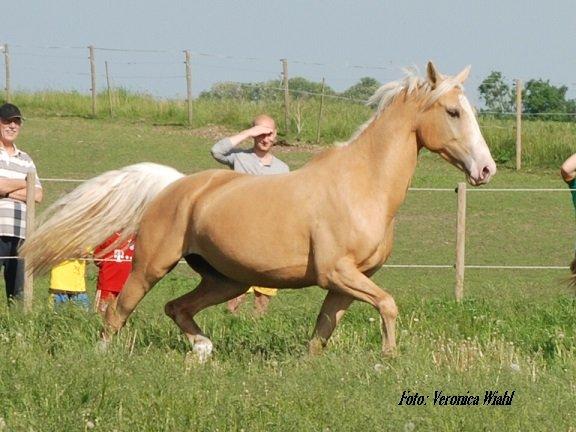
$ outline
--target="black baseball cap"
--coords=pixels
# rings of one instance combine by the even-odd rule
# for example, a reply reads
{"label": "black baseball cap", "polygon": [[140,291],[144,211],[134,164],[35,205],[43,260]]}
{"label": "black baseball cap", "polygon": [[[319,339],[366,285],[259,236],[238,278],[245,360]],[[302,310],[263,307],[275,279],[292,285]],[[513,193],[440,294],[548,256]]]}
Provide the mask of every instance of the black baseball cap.
{"label": "black baseball cap", "polygon": [[18,118],[22,119],[22,115],[19,109],[16,105],[10,103],[6,103],[0,106],[0,119],[5,119]]}

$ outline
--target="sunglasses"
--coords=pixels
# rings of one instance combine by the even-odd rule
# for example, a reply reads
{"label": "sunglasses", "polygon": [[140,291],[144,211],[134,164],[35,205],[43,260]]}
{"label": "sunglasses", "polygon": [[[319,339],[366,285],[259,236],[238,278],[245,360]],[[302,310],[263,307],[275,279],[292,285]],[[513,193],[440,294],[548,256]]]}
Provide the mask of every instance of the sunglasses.
{"label": "sunglasses", "polygon": [[18,117],[13,117],[15,118],[4,119],[0,119],[0,122],[3,124],[8,125],[12,123],[14,123],[18,125],[21,125],[22,123],[22,119]]}

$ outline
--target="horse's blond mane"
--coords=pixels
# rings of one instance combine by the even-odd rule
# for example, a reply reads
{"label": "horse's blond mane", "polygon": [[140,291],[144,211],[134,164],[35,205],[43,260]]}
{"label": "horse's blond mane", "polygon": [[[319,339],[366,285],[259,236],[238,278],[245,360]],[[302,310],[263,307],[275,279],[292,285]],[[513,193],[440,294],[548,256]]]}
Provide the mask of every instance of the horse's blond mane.
{"label": "horse's blond mane", "polygon": [[441,81],[435,86],[427,79],[418,76],[415,70],[411,69],[406,69],[404,78],[400,80],[390,82],[381,86],[368,100],[366,104],[370,106],[377,106],[376,110],[373,116],[358,129],[346,144],[355,140],[366,128],[370,124],[382,114],[394,101],[399,95],[404,93],[408,96],[412,95],[420,99],[424,110],[428,108],[432,105],[444,94],[456,87],[462,88],[461,83],[457,81],[454,77],[447,77]]}

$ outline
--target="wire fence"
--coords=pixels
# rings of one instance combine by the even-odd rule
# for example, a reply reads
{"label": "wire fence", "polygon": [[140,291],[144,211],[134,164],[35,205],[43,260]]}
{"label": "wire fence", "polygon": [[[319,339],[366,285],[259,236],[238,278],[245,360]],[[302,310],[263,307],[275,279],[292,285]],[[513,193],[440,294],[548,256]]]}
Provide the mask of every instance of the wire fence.
{"label": "wire fence", "polygon": [[[173,97],[182,99],[187,97],[185,52],[192,58],[189,66],[193,73],[194,83],[192,94],[197,95],[219,81],[250,86],[254,83],[288,79],[286,72],[281,66],[282,61],[290,64],[290,76],[301,77],[317,82],[325,79],[327,83],[345,83],[349,87],[364,77],[375,75],[379,82],[386,82],[398,78],[405,67],[388,62],[373,65],[344,62],[323,62],[265,57],[247,57],[180,49],[151,49],[104,47],[66,46],[3,44],[0,48],[4,55],[4,72],[6,99],[10,99],[14,83],[20,88],[30,88],[36,90],[72,90],[84,92],[105,90],[107,80],[114,87],[143,92],[162,97]],[[274,90],[280,92],[287,91],[291,94],[331,98],[364,104],[368,100],[343,95],[291,89],[280,86]],[[576,113],[557,112],[523,113],[524,116],[560,116],[575,117]],[[473,88],[482,82],[490,86],[491,80],[473,75],[471,79]],[[486,115],[516,115],[514,111],[493,112],[485,111]],[[89,69],[91,61],[95,66],[94,70]],[[109,66],[106,73],[104,62]],[[91,88],[94,81],[97,89]],[[517,78],[521,81],[527,78]]]}

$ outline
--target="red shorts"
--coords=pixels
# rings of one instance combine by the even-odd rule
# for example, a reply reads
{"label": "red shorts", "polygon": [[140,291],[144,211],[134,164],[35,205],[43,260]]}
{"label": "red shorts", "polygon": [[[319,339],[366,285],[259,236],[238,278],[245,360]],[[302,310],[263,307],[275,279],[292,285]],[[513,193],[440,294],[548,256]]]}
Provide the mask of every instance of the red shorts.
{"label": "red shorts", "polygon": [[108,302],[113,300],[118,297],[119,293],[119,292],[104,290],[98,290],[98,300],[102,302]]}

